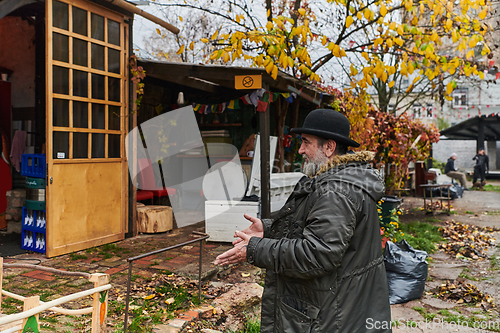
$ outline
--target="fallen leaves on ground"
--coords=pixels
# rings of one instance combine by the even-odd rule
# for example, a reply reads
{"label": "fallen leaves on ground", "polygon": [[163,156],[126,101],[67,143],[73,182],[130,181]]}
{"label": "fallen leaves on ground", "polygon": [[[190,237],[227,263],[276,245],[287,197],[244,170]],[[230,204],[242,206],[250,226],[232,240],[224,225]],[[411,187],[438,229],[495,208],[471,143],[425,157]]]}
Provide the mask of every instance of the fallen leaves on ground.
{"label": "fallen leaves on ground", "polygon": [[496,228],[486,227],[480,227],[453,221],[445,221],[444,226],[440,228],[441,234],[450,242],[441,244],[440,246],[445,252],[458,258],[464,257],[476,260],[479,259],[484,259],[486,256],[485,251],[488,246],[493,246],[496,240],[488,234],[500,230]]}
{"label": "fallen leaves on ground", "polygon": [[470,304],[474,304],[478,307],[483,307],[484,310],[487,310],[495,306],[493,302],[493,298],[489,294],[483,293],[475,286],[469,283],[466,283],[464,280],[460,278],[454,281],[447,281],[443,283],[431,291],[440,298],[446,300],[454,300],[457,304],[461,304],[465,303]]}

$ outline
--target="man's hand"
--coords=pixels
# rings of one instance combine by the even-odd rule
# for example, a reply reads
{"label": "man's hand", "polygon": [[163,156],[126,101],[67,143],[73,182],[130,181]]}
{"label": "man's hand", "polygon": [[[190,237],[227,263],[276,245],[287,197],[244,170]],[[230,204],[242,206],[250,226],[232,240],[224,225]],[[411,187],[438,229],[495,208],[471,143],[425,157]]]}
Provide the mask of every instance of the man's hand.
{"label": "man's hand", "polygon": [[238,231],[235,232],[235,237],[239,237],[239,241],[233,248],[218,256],[217,257],[214,263],[216,265],[220,265],[222,266],[230,264],[243,262],[247,261],[246,255],[247,251],[247,246],[251,237],[245,233]]}
{"label": "man's hand", "polygon": [[[257,218],[244,214],[244,217],[252,223],[249,227],[243,230],[242,233],[249,235],[251,237],[256,237],[263,238],[263,224],[261,220]],[[235,246],[242,241],[242,238],[237,236],[235,233],[235,237],[239,237],[232,242]]]}

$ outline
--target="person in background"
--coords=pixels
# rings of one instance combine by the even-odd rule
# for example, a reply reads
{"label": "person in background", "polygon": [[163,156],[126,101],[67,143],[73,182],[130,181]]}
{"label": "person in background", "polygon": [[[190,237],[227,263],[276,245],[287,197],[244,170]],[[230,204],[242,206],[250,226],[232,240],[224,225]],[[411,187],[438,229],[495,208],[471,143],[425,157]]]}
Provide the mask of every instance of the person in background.
{"label": "person in background", "polygon": [[[489,157],[485,154],[485,150],[481,148],[478,152],[478,154],[472,159],[476,161],[476,165],[474,166],[473,183],[474,186],[484,186],[485,184],[485,174],[489,172]],[[481,179],[481,183],[476,183],[479,178]]]}
{"label": "person in background", "polygon": [[465,174],[461,172],[458,172],[454,165],[455,160],[457,159],[457,155],[456,153],[452,153],[445,166],[445,174],[450,178],[459,180],[460,183],[463,188],[464,186],[464,190],[469,190],[467,187]]}

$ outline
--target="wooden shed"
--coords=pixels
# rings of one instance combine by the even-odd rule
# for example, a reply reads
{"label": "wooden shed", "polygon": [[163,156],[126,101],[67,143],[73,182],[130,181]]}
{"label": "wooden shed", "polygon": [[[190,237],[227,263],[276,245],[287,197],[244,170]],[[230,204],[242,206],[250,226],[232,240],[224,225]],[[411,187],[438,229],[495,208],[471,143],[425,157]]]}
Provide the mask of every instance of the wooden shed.
{"label": "wooden shed", "polygon": [[[27,132],[27,153],[45,153],[46,161],[46,241],[46,256],[51,257],[123,239],[128,228],[130,216],[129,179],[124,148],[124,139],[131,126],[132,87],[128,67],[132,44],[132,26],[134,13],[148,15],[123,0],[108,1],[100,0],[1,0],[0,5],[0,37],[3,43],[0,55],[0,72],[4,73],[0,86],[1,104],[0,108],[1,130],[10,140],[15,140],[14,133],[15,129]],[[11,168],[11,179],[14,186],[22,187],[24,180],[14,164]],[[171,30],[176,29],[161,20],[152,19]]]}

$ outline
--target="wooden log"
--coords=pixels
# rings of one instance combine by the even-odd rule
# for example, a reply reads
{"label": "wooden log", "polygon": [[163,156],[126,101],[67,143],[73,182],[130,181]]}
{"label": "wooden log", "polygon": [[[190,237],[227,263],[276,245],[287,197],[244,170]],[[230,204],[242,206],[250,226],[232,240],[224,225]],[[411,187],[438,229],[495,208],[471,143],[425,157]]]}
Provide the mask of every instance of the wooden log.
{"label": "wooden log", "polygon": [[167,206],[156,206],[148,205],[150,206],[137,207],[137,224],[139,232],[148,233],[157,233],[172,230],[173,226],[173,219],[172,208]]}
{"label": "wooden log", "polygon": [[2,290],[3,272],[3,257],[0,257],[0,313],[2,313],[1,307],[2,303]]}

